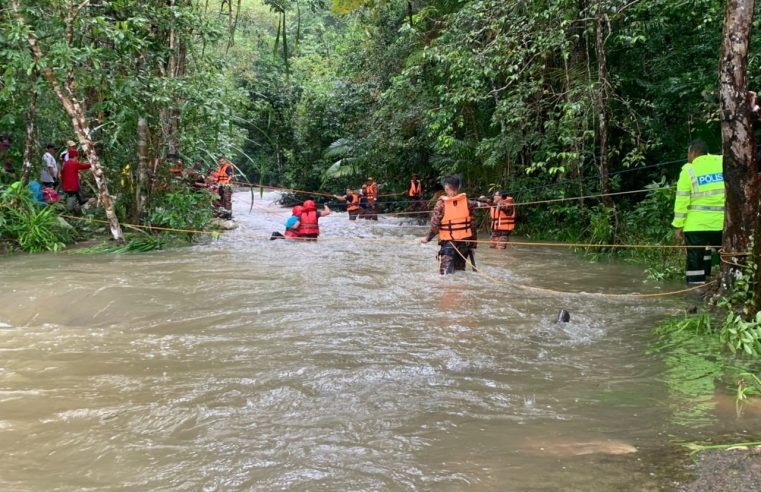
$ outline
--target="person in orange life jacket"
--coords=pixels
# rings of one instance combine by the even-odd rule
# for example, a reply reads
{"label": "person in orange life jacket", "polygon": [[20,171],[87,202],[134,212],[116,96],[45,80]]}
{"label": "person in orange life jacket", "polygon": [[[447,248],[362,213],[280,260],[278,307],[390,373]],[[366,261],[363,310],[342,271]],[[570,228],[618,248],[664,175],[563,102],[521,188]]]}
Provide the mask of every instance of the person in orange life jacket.
{"label": "person in orange life jacket", "polygon": [[218,159],[219,168],[213,175],[218,186],[218,192],[220,197],[221,207],[225,209],[230,218],[232,218],[232,180],[234,173],[234,168],[232,164],[223,157],[221,155]]}
{"label": "person in orange life jacket", "polygon": [[367,197],[367,185],[362,185],[360,189],[360,197],[358,217],[365,219],[368,219],[369,210],[368,206]]}
{"label": "person in orange life jacket", "polygon": [[478,202],[474,200],[469,200],[465,194],[460,192],[460,179],[456,176],[447,176],[444,181],[445,194],[440,197],[432,211],[431,226],[427,235],[419,240],[424,244],[432,240],[438,233],[440,249],[438,253],[438,258],[440,262],[439,271],[441,275],[450,274],[458,270],[465,270],[466,264],[466,259],[470,259],[471,266],[475,268],[474,251],[476,244],[471,242],[475,237],[475,230],[473,218],[474,209],[478,207]]}
{"label": "person in orange life jacket", "polygon": [[318,223],[320,218],[328,215],[332,212],[326,204],[323,209],[318,211],[316,208],[316,203],[312,200],[308,200],[304,202],[302,212],[299,219],[298,232],[300,238],[313,241],[316,240],[320,232]]}
{"label": "person in orange life jacket", "polygon": [[408,198],[410,202],[412,210],[419,209],[424,209],[423,195],[423,191],[421,182],[416,173],[411,176],[409,191],[408,189]]}
{"label": "person in orange life jacket", "polygon": [[491,237],[490,248],[502,249],[506,249],[509,238],[515,228],[516,216],[516,209],[513,198],[509,196],[505,191],[495,193],[489,209],[491,220]]}
{"label": "person in orange life jacket", "polygon": [[359,194],[355,193],[351,188],[346,188],[346,196],[333,195],[337,200],[345,202],[347,206],[347,211],[349,216],[349,220],[355,221],[360,212],[360,206],[361,198]]}
{"label": "person in orange life jacket", "polygon": [[272,240],[283,238],[288,238],[292,239],[300,237],[299,233],[300,219],[303,209],[301,205],[293,207],[291,216],[285,221],[285,233],[284,235],[278,232],[273,232],[270,238]]}
{"label": "person in orange life jacket", "polygon": [[67,194],[67,209],[71,210],[76,208],[73,203],[73,199],[76,198],[79,207],[88,201],[82,196],[80,188],[79,175],[80,170],[90,169],[90,164],[78,161],[78,150],[71,148],[68,152],[69,159],[63,164],[61,172],[61,184],[62,190]]}
{"label": "person in orange life jacket", "polygon": [[368,177],[366,186],[367,200],[367,205],[368,213],[366,217],[369,220],[378,220],[377,209],[378,189],[378,185],[376,181],[372,177]]}

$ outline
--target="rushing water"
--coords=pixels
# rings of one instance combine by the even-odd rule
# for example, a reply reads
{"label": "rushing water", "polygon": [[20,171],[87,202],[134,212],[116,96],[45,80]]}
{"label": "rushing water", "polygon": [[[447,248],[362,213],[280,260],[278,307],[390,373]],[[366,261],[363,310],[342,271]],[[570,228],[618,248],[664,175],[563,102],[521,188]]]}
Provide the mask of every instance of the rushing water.
{"label": "rushing water", "polygon": [[[102,255],[54,254],[0,258],[0,490],[132,489],[193,490],[643,490],[669,487],[686,464],[674,442],[721,429],[744,432],[755,422],[721,414],[709,401],[703,412],[679,391],[681,380],[696,380],[700,374],[679,376],[680,361],[651,349],[654,324],[685,306],[685,298],[632,299],[573,295],[522,289],[522,285],[558,290],[618,293],[678,288],[678,284],[648,284],[637,267],[615,263],[591,263],[561,249],[517,247],[502,252],[480,248],[477,257],[483,272],[438,277],[434,246],[416,242],[424,230],[398,218],[349,223],[344,213],[322,219],[323,241],[309,244],[266,240],[272,230],[281,230],[287,211],[270,204],[271,193],[248,215],[247,193],[236,194],[236,213],[240,228],[209,244],[148,254]],[[552,322],[559,308],[570,310],[572,322],[558,326]]]}

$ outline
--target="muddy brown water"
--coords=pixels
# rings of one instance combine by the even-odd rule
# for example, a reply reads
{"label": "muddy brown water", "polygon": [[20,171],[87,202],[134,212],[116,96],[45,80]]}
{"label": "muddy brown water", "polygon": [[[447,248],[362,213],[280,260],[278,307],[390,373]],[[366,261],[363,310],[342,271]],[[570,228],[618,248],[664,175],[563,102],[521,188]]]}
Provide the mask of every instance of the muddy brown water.
{"label": "muddy brown water", "polygon": [[[477,258],[485,276],[470,272],[442,279],[436,274],[435,246],[416,243],[423,230],[400,218],[382,217],[378,223],[349,222],[343,213],[321,220],[325,241],[309,244],[266,240],[272,230],[280,230],[288,212],[270,203],[275,195],[267,194],[250,216],[246,193],[238,193],[235,206],[240,228],[209,244],[147,254],[103,255],[51,254],[0,258],[0,490],[640,490],[670,488],[685,470],[684,455],[672,451],[677,441],[726,429],[749,433],[759,429],[758,419],[739,420],[710,410],[693,412],[694,402],[680,395],[673,360],[652,349],[654,324],[690,303],[685,297],[648,299],[610,298],[522,290],[521,285],[573,291],[618,293],[676,289],[680,284],[647,283],[639,267],[613,262],[591,263],[563,249],[518,247],[502,252],[480,248]],[[571,312],[570,324],[552,323],[560,307]]]}

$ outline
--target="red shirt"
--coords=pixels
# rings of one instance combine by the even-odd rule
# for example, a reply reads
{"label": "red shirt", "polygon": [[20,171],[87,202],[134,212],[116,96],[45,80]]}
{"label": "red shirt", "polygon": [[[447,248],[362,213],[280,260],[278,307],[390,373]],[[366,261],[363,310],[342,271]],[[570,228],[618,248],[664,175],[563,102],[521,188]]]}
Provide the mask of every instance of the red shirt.
{"label": "red shirt", "polygon": [[92,165],[79,162],[78,160],[70,159],[64,163],[61,172],[61,182],[63,191],[68,192],[74,192],[79,191],[79,170],[89,169]]}

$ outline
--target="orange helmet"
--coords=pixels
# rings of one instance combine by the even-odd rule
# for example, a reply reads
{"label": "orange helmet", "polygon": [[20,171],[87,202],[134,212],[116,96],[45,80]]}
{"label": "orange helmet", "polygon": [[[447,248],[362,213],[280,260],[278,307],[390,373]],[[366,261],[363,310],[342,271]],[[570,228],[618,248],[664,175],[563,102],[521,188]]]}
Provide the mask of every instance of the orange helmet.
{"label": "orange helmet", "polygon": [[312,200],[308,200],[304,202],[303,207],[303,211],[315,211],[316,209],[316,205],[314,201]]}

